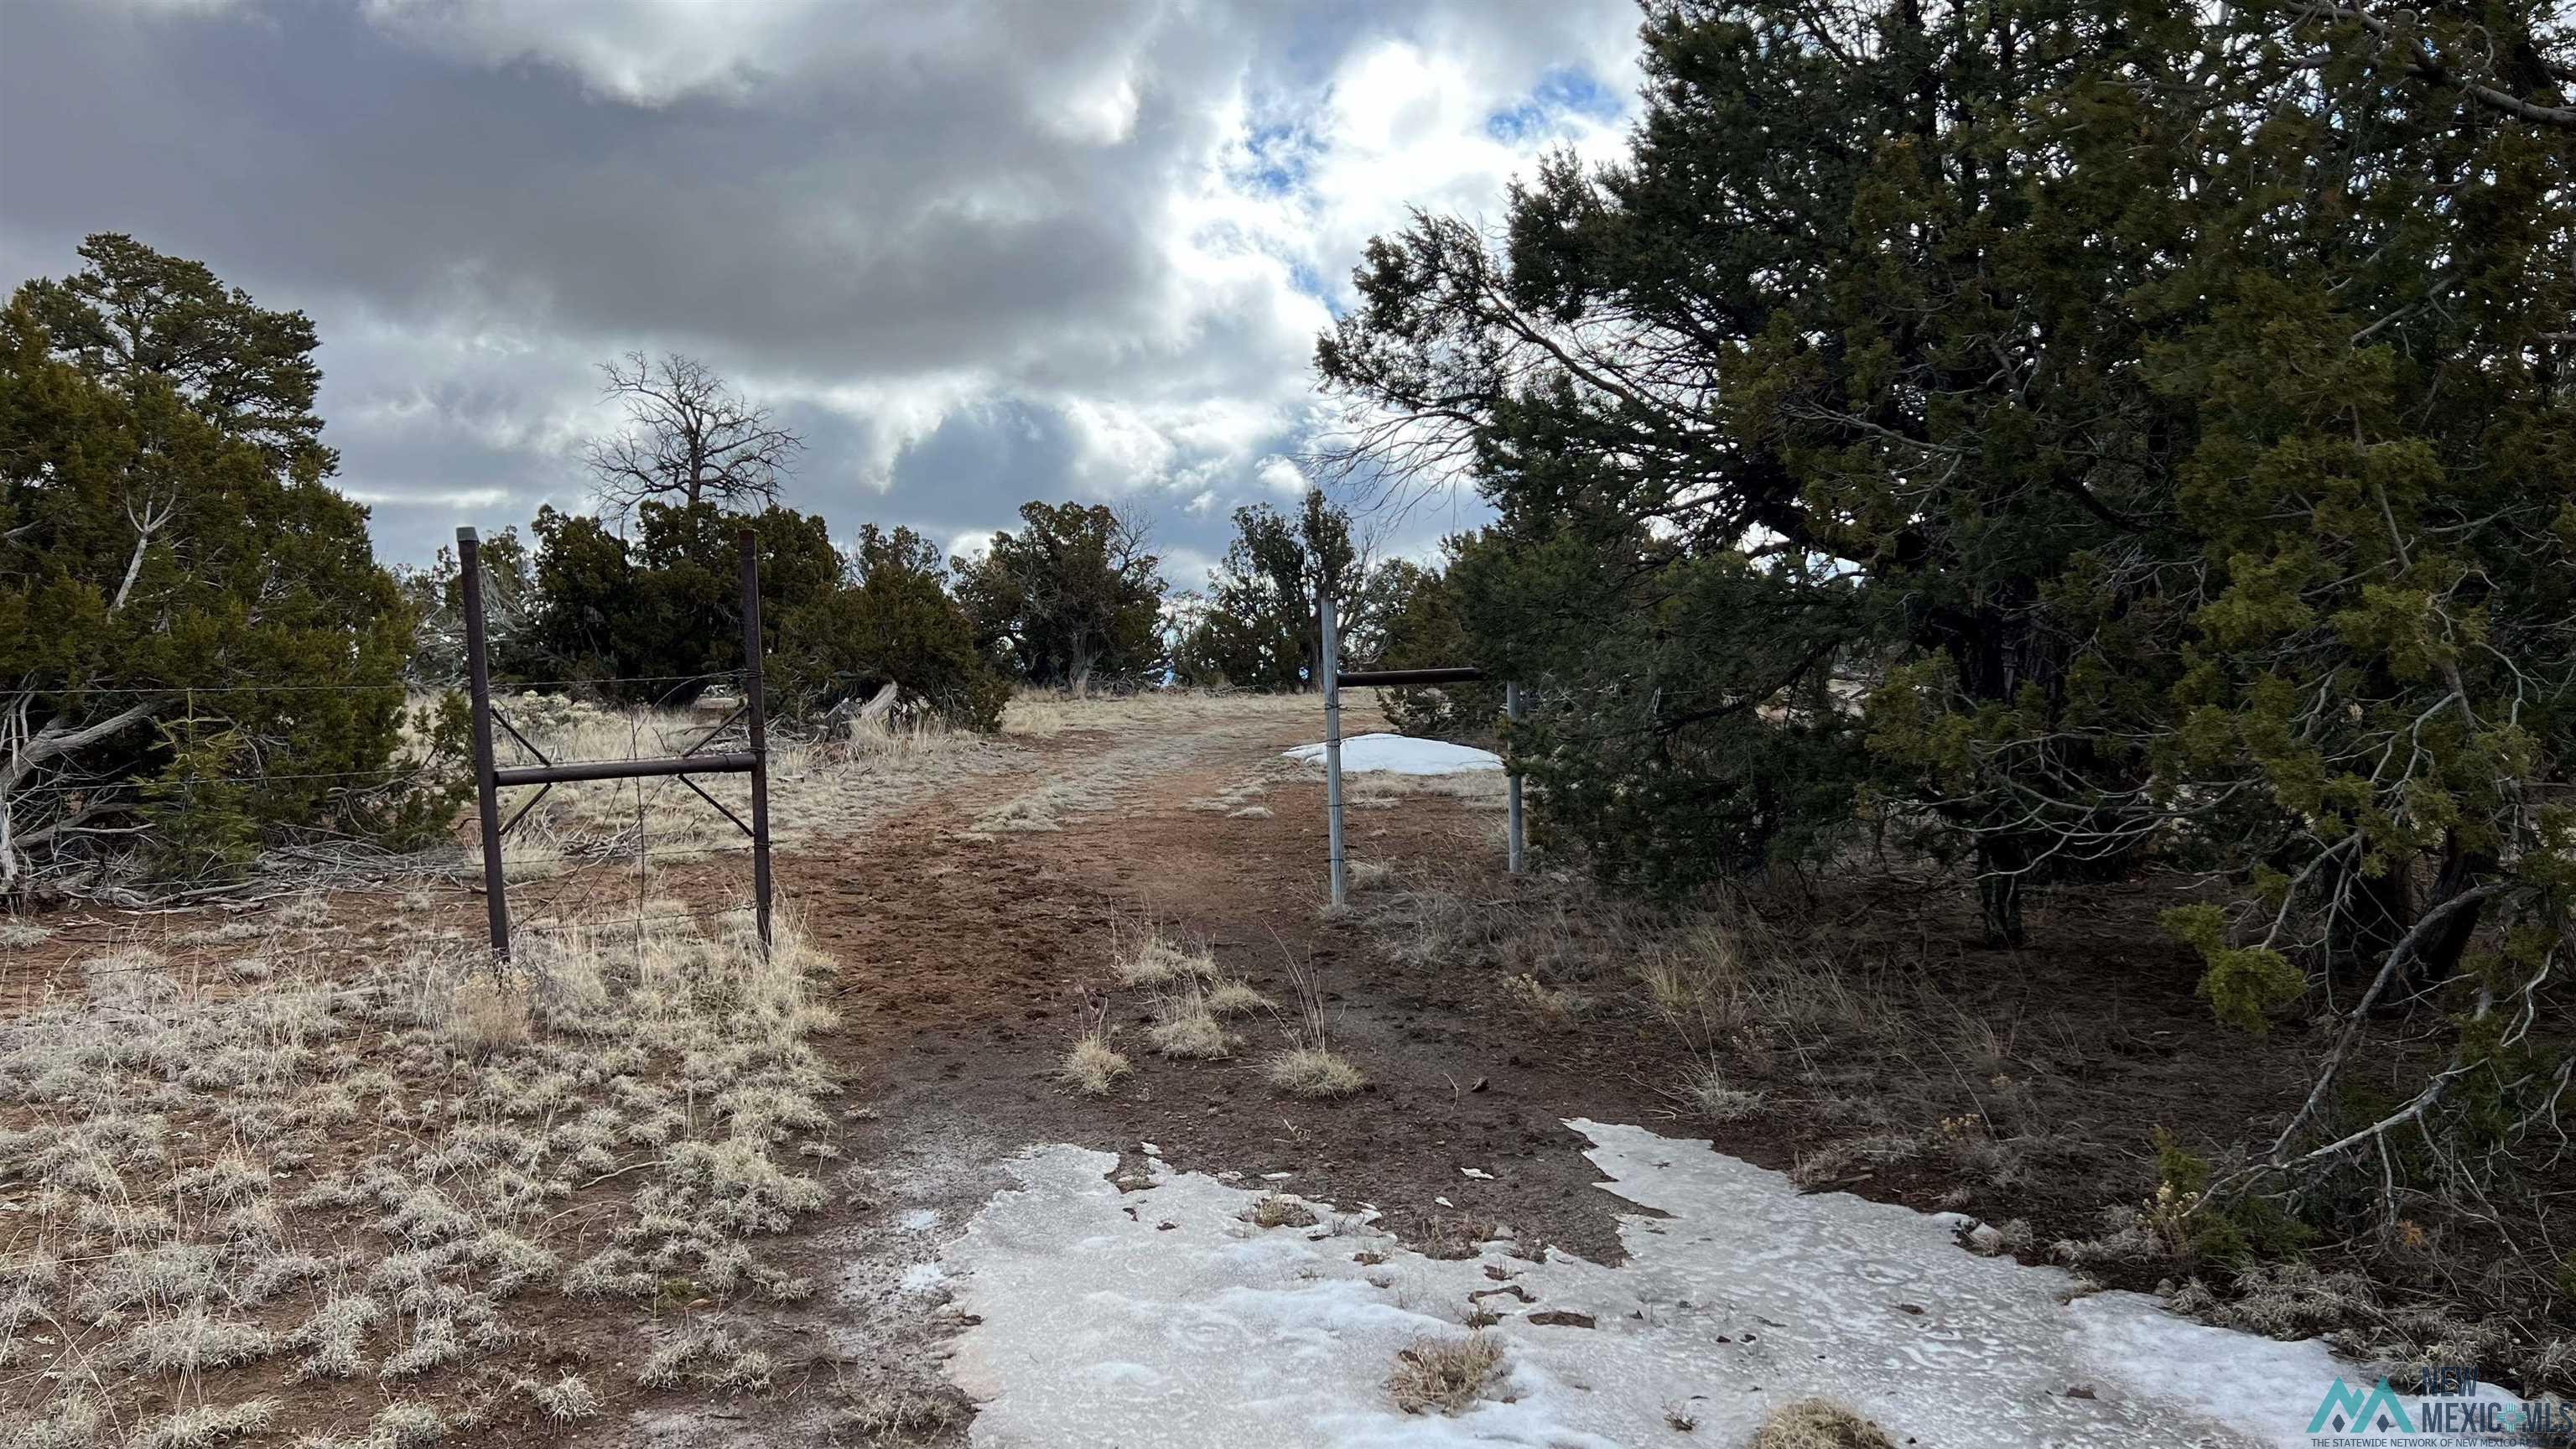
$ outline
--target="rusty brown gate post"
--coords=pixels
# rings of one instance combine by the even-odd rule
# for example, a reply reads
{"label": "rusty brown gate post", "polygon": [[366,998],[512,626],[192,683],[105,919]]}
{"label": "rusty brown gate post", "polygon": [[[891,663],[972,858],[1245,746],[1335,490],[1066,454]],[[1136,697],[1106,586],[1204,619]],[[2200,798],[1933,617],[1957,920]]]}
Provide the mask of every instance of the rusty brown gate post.
{"label": "rusty brown gate post", "polygon": [[[458,530],[479,821],[491,948],[497,959],[509,957],[511,932],[501,851],[504,838],[557,783],[635,778],[675,777],[745,833],[753,843],[756,925],[764,955],[772,946],[772,890],[766,767],[766,712],[758,590],[757,538],[749,527],[738,532],[745,660],[744,703],[679,756],[554,763],[491,703],[487,635],[476,531],[468,526]],[[694,774],[743,773],[751,775],[752,821],[747,824],[690,778]],[[532,766],[498,767],[493,732],[496,724],[540,762]],[[543,788],[505,822],[498,817],[498,790],[529,784]],[[747,750],[701,753],[738,720],[746,721]]]}

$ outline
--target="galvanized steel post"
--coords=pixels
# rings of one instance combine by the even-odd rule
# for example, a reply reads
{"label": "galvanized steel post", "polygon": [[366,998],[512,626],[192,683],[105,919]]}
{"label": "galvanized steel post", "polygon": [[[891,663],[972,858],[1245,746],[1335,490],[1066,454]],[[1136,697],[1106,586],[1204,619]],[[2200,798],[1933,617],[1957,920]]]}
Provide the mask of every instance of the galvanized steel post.
{"label": "galvanized steel post", "polygon": [[1347,887],[1343,840],[1343,808],[1337,624],[1334,598],[1328,589],[1319,593],[1320,617],[1321,670],[1326,720],[1325,756],[1328,812],[1328,856],[1331,905],[1338,908],[1346,903]]}
{"label": "galvanized steel post", "polygon": [[[1523,873],[1525,865],[1524,822],[1521,774],[1514,768],[1507,777],[1507,793],[1508,869],[1511,874]],[[1517,682],[1506,682],[1506,717],[1515,723],[1521,718],[1523,709],[1521,689]]]}

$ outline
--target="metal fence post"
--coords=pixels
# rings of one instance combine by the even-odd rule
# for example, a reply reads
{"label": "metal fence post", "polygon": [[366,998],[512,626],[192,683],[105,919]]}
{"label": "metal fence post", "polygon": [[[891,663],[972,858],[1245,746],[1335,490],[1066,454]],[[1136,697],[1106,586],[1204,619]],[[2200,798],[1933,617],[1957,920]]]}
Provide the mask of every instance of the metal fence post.
{"label": "metal fence post", "polygon": [[1343,840],[1343,807],[1337,623],[1334,598],[1328,589],[1319,593],[1322,685],[1326,720],[1325,754],[1328,816],[1328,857],[1331,906],[1346,905],[1347,887]]}
{"label": "metal fence post", "polygon": [[738,532],[745,662],[745,707],[751,765],[752,830],[757,930],[764,956],[772,946],[772,884],[766,760],[763,649],[758,582],[757,538],[753,529],[745,528]]}
{"label": "metal fence post", "polygon": [[472,738],[490,943],[495,959],[507,960],[510,953],[510,927],[502,853],[492,722],[486,628],[479,561],[479,538],[473,527],[459,527],[457,534],[462,602],[465,619],[465,641],[472,712]]}
{"label": "metal fence post", "polygon": [[[1521,773],[1516,768],[1507,775],[1507,824],[1508,836],[1507,853],[1509,874],[1522,874],[1525,867],[1524,822]],[[1506,683],[1506,718],[1516,723],[1522,717],[1523,705],[1520,685],[1515,681]]]}

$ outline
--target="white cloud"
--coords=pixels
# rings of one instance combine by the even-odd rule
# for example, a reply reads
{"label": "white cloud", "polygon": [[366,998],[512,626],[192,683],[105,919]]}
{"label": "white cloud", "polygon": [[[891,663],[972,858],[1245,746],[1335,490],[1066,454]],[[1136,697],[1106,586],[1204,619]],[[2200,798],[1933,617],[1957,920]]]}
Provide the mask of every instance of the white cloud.
{"label": "white cloud", "polygon": [[1597,156],[1617,147],[1636,84],[1631,0],[1437,0],[1329,11],[1286,0],[1029,5],[1013,0],[889,0],[858,12],[836,0],[364,0],[351,23],[280,0],[238,0],[234,14],[99,21],[67,0],[0,46],[0,128],[80,136],[17,189],[31,203],[0,224],[0,260],[60,273],[80,232],[112,224],[209,263],[268,302],[312,311],[326,339],[324,408],[351,487],[381,500],[379,538],[389,556],[418,557],[438,540],[388,534],[471,498],[507,517],[579,499],[578,440],[608,423],[592,366],[629,347],[697,353],[805,427],[813,444],[790,500],[850,524],[910,521],[940,537],[980,537],[1032,494],[1161,500],[1170,530],[1210,557],[1232,506],[1307,486],[1288,458],[1327,418],[1310,378],[1311,350],[1369,236],[1402,226],[1409,204],[1498,218],[1506,181],[1556,144]]}

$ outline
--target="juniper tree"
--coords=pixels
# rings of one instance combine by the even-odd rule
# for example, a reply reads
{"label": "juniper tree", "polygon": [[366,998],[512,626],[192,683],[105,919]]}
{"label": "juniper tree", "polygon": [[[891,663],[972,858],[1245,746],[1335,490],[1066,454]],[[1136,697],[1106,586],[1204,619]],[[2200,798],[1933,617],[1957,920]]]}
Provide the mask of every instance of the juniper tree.
{"label": "juniper tree", "polygon": [[[26,283],[0,314],[0,890],[62,871],[94,873],[192,799],[204,807],[177,859],[236,864],[256,839],[290,829],[391,831],[411,839],[433,830],[455,803],[450,781],[394,758],[404,711],[402,672],[410,620],[391,576],[373,560],[364,509],[326,485],[336,458],[319,440],[312,327],[299,313],[267,311],[196,264],[107,233],[82,245],[87,268],[63,280]],[[449,743],[452,721],[424,723],[428,739]]]}
{"label": "juniper tree", "polygon": [[1021,507],[1022,529],[997,531],[981,557],[952,559],[957,597],[975,623],[979,639],[1026,681],[1083,692],[1097,675],[1130,686],[1148,682],[1161,672],[1160,606],[1165,588],[1143,516],[1098,505],[1029,503]]}
{"label": "juniper tree", "polygon": [[[1539,716],[1514,737],[1555,818],[1610,873],[1684,887],[1779,855],[1830,851],[1861,816],[1920,823],[1971,858],[1993,936],[2017,942],[2024,882],[2124,870],[2145,856],[2208,873],[2219,893],[2170,924],[2203,953],[2213,1009],[2251,1029],[2337,970],[2353,977],[2316,1094],[2267,1155],[2319,1166],[2408,1123],[2438,1120],[2473,1149],[2515,1142],[2564,1099],[2571,1058],[2544,1004],[2564,985],[2576,868],[2564,806],[2576,670],[2575,119],[2566,23],[2533,0],[2401,10],[2338,4],[1737,3],[1654,4],[1644,26],[1645,111],[1623,159],[1596,169],[1559,156],[1513,191],[1498,234],[1430,213],[1370,247],[1352,308],[1318,344],[1319,371],[1352,410],[1343,462],[1364,476],[1470,475],[1500,514],[1491,551],[1453,571],[1478,663],[1544,683]],[[2388,1114],[2339,1122],[2332,1081],[2371,1007],[2437,991],[2463,1025],[2455,1058]]]}
{"label": "juniper tree", "polygon": [[1334,598],[1345,661],[1367,659],[1377,648],[1376,633],[1388,595],[1386,570],[1370,561],[1364,540],[1355,538],[1349,512],[1312,489],[1292,516],[1260,503],[1234,511],[1235,535],[1220,565],[1211,571],[1209,593],[1175,648],[1175,668],[1183,678],[1269,691],[1314,687],[1320,676],[1321,600],[1328,593]]}

